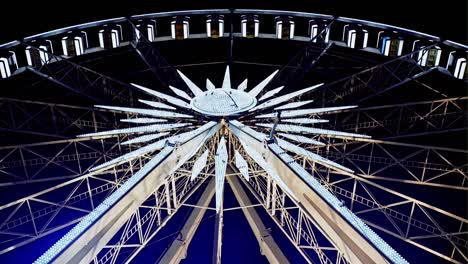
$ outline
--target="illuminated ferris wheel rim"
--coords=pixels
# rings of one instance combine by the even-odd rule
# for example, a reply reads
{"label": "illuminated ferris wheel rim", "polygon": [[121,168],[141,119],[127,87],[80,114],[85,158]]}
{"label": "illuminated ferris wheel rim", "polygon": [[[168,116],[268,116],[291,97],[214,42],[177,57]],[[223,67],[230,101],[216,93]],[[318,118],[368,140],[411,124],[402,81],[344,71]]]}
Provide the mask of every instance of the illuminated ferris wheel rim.
{"label": "illuminated ferris wheel rim", "polygon": [[[18,63],[14,47],[25,45],[26,49],[27,63],[23,66],[34,66],[45,62],[49,63],[53,62],[46,53],[40,51],[55,53],[52,42],[48,38],[61,37],[61,52],[64,56],[69,57],[102,51],[111,48],[129,45],[123,38],[122,27],[119,23],[131,21],[141,23],[148,27],[147,38],[153,42],[192,38],[229,37],[224,27],[224,16],[240,16],[242,23],[240,32],[231,32],[233,37],[250,37],[272,39],[294,40],[308,42],[326,28],[325,42],[331,42],[337,45],[379,54],[386,56],[399,56],[403,54],[405,38],[411,38],[413,51],[420,51],[413,56],[419,56],[418,60],[421,66],[436,66],[440,70],[462,80],[467,68],[466,53],[468,46],[448,40],[442,40],[438,37],[413,30],[365,20],[320,14],[289,11],[246,9],[208,9],[206,10],[191,10],[153,13],[107,19],[62,28],[30,36],[18,41],[14,41],[0,45],[0,51],[4,51],[0,56],[0,78],[7,78],[17,72],[22,73],[19,69],[24,67]],[[190,16],[206,16],[206,33],[191,34],[189,24]],[[262,33],[259,28],[259,19],[261,15],[275,16],[276,34],[268,33]],[[172,18],[170,25],[171,32],[169,36],[159,36],[156,31],[158,18]],[[100,48],[88,49],[88,37],[85,30],[100,28],[99,35]],[[307,33],[304,37],[295,33],[295,28],[300,27],[295,25],[294,18],[303,18],[310,19]],[[344,25],[342,38],[330,38],[330,25],[334,22]],[[368,47],[369,30],[379,30],[376,47]],[[35,46],[40,49],[34,52],[29,45]],[[441,53],[446,57],[441,63]],[[424,51],[423,47],[432,47]],[[40,55],[40,59],[33,58]],[[138,35],[139,31],[133,32]]]}

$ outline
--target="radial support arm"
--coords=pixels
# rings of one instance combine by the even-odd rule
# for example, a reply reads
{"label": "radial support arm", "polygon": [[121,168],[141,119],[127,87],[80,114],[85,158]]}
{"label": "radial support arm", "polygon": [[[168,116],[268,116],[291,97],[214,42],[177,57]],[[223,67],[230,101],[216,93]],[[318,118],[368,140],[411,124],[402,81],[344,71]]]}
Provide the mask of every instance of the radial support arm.
{"label": "radial support arm", "polygon": [[[262,255],[264,255],[270,263],[283,263],[285,264],[289,262],[277,244],[272,236],[271,236],[257,213],[256,214],[255,208],[243,208],[242,210],[259,244]],[[234,194],[240,206],[243,207],[251,205],[251,202],[237,177],[231,176],[232,177],[227,177],[227,181],[231,186]]]}
{"label": "radial support arm", "polygon": [[181,141],[179,146],[175,147],[170,143],[156,155],[141,169],[115,192],[105,200],[92,212],[40,257],[35,263],[88,263],[92,261],[96,253],[100,251],[121,227],[131,216],[141,203],[145,201],[155,188],[159,186],[165,182],[167,177],[194,155],[199,148],[219,129],[219,125],[212,124],[203,131],[199,132],[192,137]]}
{"label": "radial support arm", "polygon": [[190,215],[188,219],[185,223],[180,233],[181,238],[174,240],[169,249],[165,252],[164,256],[160,259],[160,263],[179,263],[187,257],[187,251],[190,244],[197,230],[209,204],[212,199],[214,195],[215,188],[215,184],[214,180],[211,180],[206,187],[203,193],[197,203],[200,208],[194,208]]}
{"label": "radial support arm", "polygon": [[292,191],[304,211],[313,216],[321,230],[326,234],[334,245],[345,257],[350,263],[391,263],[389,262],[407,263],[402,257],[345,207],[339,205],[339,201],[298,164],[283,150],[276,143],[271,143],[267,145],[245,132],[240,127],[235,125],[231,122],[229,127],[232,132],[251,147],[262,153],[266,161],[273,166],[282,180]]}

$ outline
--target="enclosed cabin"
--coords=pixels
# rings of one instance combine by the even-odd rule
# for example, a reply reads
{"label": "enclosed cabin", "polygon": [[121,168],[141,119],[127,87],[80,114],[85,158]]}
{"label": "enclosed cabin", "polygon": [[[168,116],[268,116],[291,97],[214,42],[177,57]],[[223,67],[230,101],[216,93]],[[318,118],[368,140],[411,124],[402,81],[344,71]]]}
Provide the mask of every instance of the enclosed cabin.
{"label": "enclosed cabin", "polygon": [[275,18],[276,32],[276,37],[279,39],[287,40],[292,39],[294,38],[294,34],[295,26],[293,19],[291,16],[278,16]]}
{"label": "enclosed cabin", "polygon": [[146,19],[142,20],[138,20],[136,24],[135,33],[135,37],[136,41],[140,41],[142,37],[146,38],[148,41],[152,42],[154,41],[157,34],[157,29],[156,20],[152,19]]}
{"label": "enclosed cabin", "polygon": [[37,67],[39,67],[49,62],[51,58],[50,54],[54,53],[53,45],[51,40],[44,39],[42,40],[34,40],[29,43],[32,45],[28,45],[25,50],[25,53],[28,66]]}
{"label": "enclosed cabin", "polygon": [[0,51],[0,78],[3,79],[10,77],[18,68],[18,65],[16,56],[15,52],[11,51],[4,50]]}
{"label": "enclosed cabin", "polygon": [[171,35],[172,39],[180,40],[189,38],[189,22],[190,18],[187,16],[175,16],[171,22]]}
{"label": "enclosed cabin", "polygon": [[207,36],[211,38],[216,38],[223,37],[224,35],[224,16],[222,15],[208,15],[206,21],[206,28]]}
{"label": "enclosed cabin", "polygon": [[468,77],[467,60],[467,52],[463,51],[453,51],[449,53],[449,56],[447,64],[446,69],[453,74],[453,76],[459,79],[465,79]]}
{"label": "enclosed cabin", "polygon": [[402,53],[403,49],[404,41],[403,37],[398,34],[398,32],[394,31],[389,32],[385,31],[381,31],[378,33],[377,40],[377,47],[382,55],[387,56],[400,56]]}
{"label": "enclosed cabin", "polygon": [[242,37],[251,38],[253,38],[258,37],[259,33],[259,20],[257,15],[253,15],[249,14],[250,15],[242,15],[241,18],[241,31]]}
{"label": "enclosed cabin", "polygon": [[344,26],[343,31],[343,40],[349,48],[362,49],[367,48],[368,38],[368,32],[367,30],[363,28],[361,24],[349,24]]}
{"label": "enclosed cabin", "polygon": [[329,22],[325,20],[313,19],[309,21],[309,30],[308,30],[310,38],[314,43],[329,43],[329,39],[330,31],[328,26]]}
{"label": "enclosed cabin", "polygon": [[[413,43],[413,49],[412,47],[413,53],[414,51],[413,57],[417,62],[419,65],[429,67],[436,67],[439,65],[442,52],[441,53],[441,48],[438,46],[433,46],[434,42],[430,40],[429,41],[425,40],[415,40]],[[432,46],[431,48],[427,48],[425,47],[430,47],[428,46]]]}
{"label": "enclosed cabin", "polygon": [[116,48],[120,46],[120,42],[123,40],[122,27],[122,26],[118,24],[114,24],[112,25],[105,25],[104,24],[103,29],[99,30],[98,34],[99,38],[99,44],[101,48],[105,49]]}
{"label": "enclosed cabin", "polygon": [[79,56],[83,54],[85,54],[84,53],[88,47],[88,37],[86,32],[84,31],[71,31],[67,33],[67,35],[63,37],[61,41],[62,47],[63,55],[68,56]]}

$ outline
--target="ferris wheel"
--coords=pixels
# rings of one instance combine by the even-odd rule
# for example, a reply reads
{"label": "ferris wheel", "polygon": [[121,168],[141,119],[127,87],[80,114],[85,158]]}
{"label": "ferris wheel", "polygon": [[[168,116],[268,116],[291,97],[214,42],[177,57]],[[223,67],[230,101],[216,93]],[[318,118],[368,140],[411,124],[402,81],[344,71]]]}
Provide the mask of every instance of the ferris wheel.
{"label": "ferris wheel", "polygon": [[284,263],[468,263],[468,212],[467,87],[466,46],[416,31],[363,20],[319,14],[286,11],[241,9],[215,9],[166,12],[108,19],[45,32],[0,46],[0,259],[4,263],[166,263],[192,262],[236,263],[240,261]]}

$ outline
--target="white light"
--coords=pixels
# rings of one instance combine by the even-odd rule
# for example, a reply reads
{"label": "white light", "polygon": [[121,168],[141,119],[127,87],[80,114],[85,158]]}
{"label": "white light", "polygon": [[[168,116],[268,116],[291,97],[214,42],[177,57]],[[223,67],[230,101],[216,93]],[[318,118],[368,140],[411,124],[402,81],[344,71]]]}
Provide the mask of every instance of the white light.
{"label": "white light", "polygon": [[255,19],[254,22],[254,36],[257,37],[258,37],[259,33],[259,20]]}
{"label": "white light", "polygon": [[219,22],[219,36],[222,37],[224,36],[224,22],[225,21],[221,20]]}
{"label": "white light", "polygon": [[171,24],[171,35],[172,39],[175,39],[176,37],[176,28],[175,30],[176,24],[175,26],[176,22],[174,21],[172,21]]}
{"label": "white light", "polygon": [[366,30],[362,30],[364,37],[363,44],[363,48],[367,48],[368,38],[368,31]]}
{"label": "white light", "polygon": [[82,38],[77,36],[77,37],[74,38],[74,42],[76,54],[78,56],[83,54],[84,53],[83,42]]}
{"label": "white light", "polygon": [[63,54],[66,56],[68,56],[68,52],[67,43],[68,37],[66,36],[67,37],[63,37],[61,41],[62,45]]}
{"label": "white light", "polygon": [[112,135],[126,134],[143,133],[147,133],[163,131],[172,130],[178,128],[185,127],[191,125],[191,123],[173,123],[171,124],[165,123],[161,124],[153,124],[145,126],[133,127],[121,129],[117,129],[92,133],[83,134],[78,136],[79,137],[98,137]]}
{"label": "white light", "polygon": [[280,104],[300,95],[306,93],[319,87],[323,85],[323,83],[322,83],[294,92],[278,97],[269,100],[257,106],[250,110],[249,111],[251,112],[257,110],[266,108],[274,106]]}
{"label": "white light", "polygon": [[231,89],[231,84],[230,73],[229,66],[227,66],[225,72],[224,78],[223,79],[222,88],[225,89]]}
{"label": "white light", "polygon": [[236,115],[239,113],[244,112],[250,109],[255,106],[257,101],[255,97],[251,96],[247,93],[236,89],[216,89],[212,90],[209,90],[201,95],[197,96],[191,101],[191,105],[192,109],[205,115],[210,116],[227,116]]}
{"label": "white light", "polygon": [[281,133],[279,133],[277,134],[283,137],[300,143],[311,144],[321,146],[325,146],[325,144],[319,141],[317,141],[308,137],[305,137],[300,135]]}
{"label": "white light", "polygon": [[211,37],[211,19],[210,19],[206,21],[206,26],[207,36],[210,37]]}
{"label": "white light", "polygon": [[348,47],[353,48],[355,47],[356,35],[356,30],[352,29],[354,30],[349,30],[348,35],[347,43]]}
{"label": "white light", "polygon": [[404,40],[399,40],[398,53],[397,55],[400,56],[402,53],[403,48]]}
{"label": "white light", "polygon": [[141,25],[136,25],[135,32],[136,36],[136,40],[138,40],[142,37],[140,37],[140,33]]}
{"label": "white light", "polygon": [[436,53],[436,58],[434,64],[434,65],[436,68],[439,64],[440,63],[441,51],[440,47],[436,46],[432,49],[434,49]]}
{"label": "white light", "polygon": [[249,79],[245,79],[237,88],[239,90],[243,91],[247,88],[248,80]]}
{"label": "white light", "polygon": [[174,93],[180,97],[181,97],[189,101],[193,98],[191,97],[185,92],[179,89],[172,86],[169,86],[169,87]]}
{"label": "white light", "polygon": [[318,34],[318,26],[316,25],[312,25],[311,27],[310,38],[311,40],[314,39],[313,42],[316,43],[316,39],[313,38]]}
{"label": "white light", "polygon": [[188,38],[189,34],[189,23],[188,21],[184,21],[183,24],[184,39]]}
{"label": "white light", "polygon": [[189,109],[191,109],[191,106],[183,100],[155,91],[137,84],[132,83],[130,84],[141,90],[151,95],[158,97],[167,101],[172,104]]}
{"label": "white light", "polygon": [[127,141],[125,141],[120,144],[125,145],[140,143],[148,142],[161,137],[165,136],[169,134],[169,132],[164,132],[162,133],[145,135],[137,137]]}
{"label": "white light", "polygon": [[284,182],[273,167],[268,163],[267,163],[261,155],[245,142],[240,138],[238,138],[247,154],[264,170],[266,171],[268,175],[274,179],[276,183],[280,186],[283,191],[287,193],[290,197],[297,201],[298,200],[297,198],[291,190]]}
{"label": "white light", "polygon": [[386,37],[383,44],[384,46],[384,55],[387,56],[389,55],[389,52],[391,44],[391,40],[388,36],[387,39]]}
{"label": "white light", "polygon": [[119,40],[123,40],[123,36],[122,27],[120,24],[115,25],[119,28],[118,32],[119,30]]}
{"label": "white light", "polygon": [[154,40],[154,26],[149,24],[147,26],[147,30],[148,40],[151,42],[155,41]]}
{"label": "white light", "polygon": [[135,108],[125,107],[118,107],[108,106],[96,105],[95,107],[112,110],[125,112],[130,113],[135,113],[139,114],[152,116],[166,118],[193,118],[193,116],[189,115],[176,113],[167,111],[148,109]]}
{"label": "white light", "polygon": [[26,51],[27,64],[30,66],[34,66],[32,61],[31,52],[31,48],[30,46],[26,48],[25,53]]}
{"label": "white light", "polygon": [[191,81],[188,77],[184,75],[181,71],[177,70],[178,73],[189,88],[195,96],[202,94],[203,92],[200,88]]}
{"label": "white light", "polygon": [[242,20],[241,25],[242,23],[242,37],[247,37],[247,20]]}
{"label": "white light", "polygon": [[[330,137],[334,137],[339,136],[337,137],[356,138],[370,138],[370,136],[360,134],[345,132],[331,130],[325,129],[308,127],[295,125],[279,124],[276,125],[276,130],[279,131],[286,132],[303,133],[310,134],[325,135]],[[255,125],[261,127],[273,128],[274,124],[264,123],[256,123]]]}
{"label": "white light", "polygon": [[11,57],[13,61],[13,63],[16,67],[17,69],[18,67],[18,66],[15,52],[11,51],[8,52],[12,54]]}
{"label": "white light", "polygon": [[281,39],[282,37],[282,21],[277,21],[276,24],[276,34],[278,39]]}
{"label": "white light", "polygon": [[218,214],[222,206],[223,200],[224,184],[225,180],[226,172],[228,157],[225,140],[223,136],[218,145],[217,151],[215,157],[215,167],[216,189],[216,211]]}
{"label": "white light", "polygon": [[84,37],[85,43],[84,42],[85,46],[83,47],[88,48],[89,47],[87,33],[85,31],[81,31],[81,33],[82,33]]}
{"label": "white light", "polygon": [[5,58],[0,58],[0,73],[2,78],[6,78],[10,76],[11,74],[9,64],[7,59]]}
{"label": "white light", "polygon": [[294,37],[295,23],[292,21],[288,22],[290,23],[290,34],[289,38],[291,39],[295,38]]}
{"label": "white light", "polygon": [[98,34],[99,38],[99,41],[100,47],[104,49],[105,47],[104,42],[103,35],[105,31],[103,29],[101,30],[100,30]]}
{"label": "white light", "polygon": [[294,119],[282,119],[279,121],[284,122],[290,123],[305,124],[324,123],[330,122],[327,120],[322,119],[304,118],[296,118]]}
{"label": "white light", "polygon": [[275,76],[279,71],[280,70],[276,70],[256,86],[250,91],[247,93],[250,95],[256,97],[265,87]]}
{"label": "white light", "polygon": [[209,152],[208,149],[195,161],[195,162],[193,165],[191,177],[191,181],[193,181],[199,175],[206,165]]}
{"label": "white light", "polygon": [[176,110],[176,108],[165,104],[160,102],[151,101],[140,99],[138,101],[147,105],[151,106],[155,108],[165,109],[172,110]]}
{"label": "white light", "polygon": [[329,167],[340,170],[341,171],[349,172],[353,172],[352,170],[332,161],[313,153],[298,146],[281,139],[277,139],[278,143],[278,145],[282,148],[292,152],[298,155],[301,155],[327,167]]}
{"label": "white light", "polygon": [[[350,25],[345,25],[343,28],[343,32],[342,41],[345,41],[346,33],[348,31],[346,31],[349,26]],[[348,39],[349,41],[349,38]],[[349,44],[348,45],[349,47]]]}
{"label": "white light", "polygon": [[235,165],[241,174],[245,179],[247,181],[249,181],[249,178],[248,165],[246,161],[238,151],[236,149],[235,154]]}
{"label": "white light", "polygon": [[118,47],[120,44],[119,35],[118,31],[114,29],[114,30],[111,31],[111,33],[112,47],[114,48]]}
{"label": "white light", "polygon": [[207,90],[214,90],[215,88],[215,86],[207,77],[206,82],[206,86]]}
{"label": "white light", "polygon": [[[358,106],[343,106],[339,107],[335,107],[315,108],[307,109],[293,110],[281,111],[281,116],[282,118],[287,117],[292,117],[308,115],[314,114],[335,112],[348,109],[356,108]],[[277,116],[277,114],[275,113],[271,113],[269,114],[263,114],[265,115],[256,116],[256,118],[272,118]]]}
{"label": "white light", "polygon": [[134,118],[132,119],[120,119],[121,122],[133,123],[140,124],[146,124],[155,123],[165,122],[169,121],[165,119],[147,118]]}
{"label": "white light", "polygon": [[282,87],[279,87],[269,91],[262,96],[259,100],[262,101],[260,100],[265,100],[275,95],[281,91],[284,87],[285,86],[280,86]]}
{"label": "white light", "polygon": [[274,110],[278,110],[293,109],[310,103],[314,101],[312,100],[309,100],[305,101],[301,101],[289,103],[282,106],[281,106],[274,108]]}
{"label": "white light", "polygon": [[49,56],[47,52],[46,54],[47,48],[47,46],[45,46],[41,45],[40,47],[39,45],[39,53],[41,61],[41,63],[42,65],[49,62]]}
{"label": "white light", "polygon": [[454,76],[459,79],[463,79],[465,71],[466,65],[466,59],[464,58],[460,58],[458,59],[457,59],[455,68],[454,72]]}

